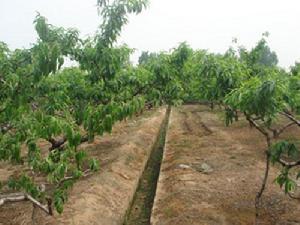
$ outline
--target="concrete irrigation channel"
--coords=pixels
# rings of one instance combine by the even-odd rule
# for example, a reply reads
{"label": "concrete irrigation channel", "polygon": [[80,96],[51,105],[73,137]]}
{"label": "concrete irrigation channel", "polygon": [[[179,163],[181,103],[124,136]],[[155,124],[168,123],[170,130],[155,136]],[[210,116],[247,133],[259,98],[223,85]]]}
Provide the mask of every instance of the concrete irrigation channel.
{"label": "concrete irrigation channel", "polygon": [[127,215],[125,219],[124,225],[149,225],[150,223],[151,213],[157,186],[157,182],[159,175],[165,142],[166,133],[168,128],[169,117],[171,109],[171,107],[168,107],[165,118],[162,124],[151,154],[148,161],[144,171],[140,179],[139,184],[132,203],[128,211]]}

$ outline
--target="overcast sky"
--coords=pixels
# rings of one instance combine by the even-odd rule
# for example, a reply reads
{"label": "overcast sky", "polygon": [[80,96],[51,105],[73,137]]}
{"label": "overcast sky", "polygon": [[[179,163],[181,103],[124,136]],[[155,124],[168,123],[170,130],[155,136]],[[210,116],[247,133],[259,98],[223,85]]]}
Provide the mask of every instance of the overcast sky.
{"label": "overcast sky", "polygon": [[[146,50],[152,51],[169,50],[185,40],[194,48],[207,49],[213,52],[224,52],[231,44],[232,38],[236,37],[239,43],[249,48],[255,44],[260,38],[262,33],[266,31],[270,32],[269,43],[271,48],[277,52],[281,66],[288,67],[293,64],[296,60],[300,61],[300,0],[188,0],[151,0],[148,9],[137,16],[130,16],[130,22],[124,29],[119,43],[126,43],[137,50],[132,59],[136,61],[141,51]],[[0,40],[8,43],[11,48],[27,47],[37,39],[32,23],[37,11],[48,18],[49,22],[58,26],[78,28],[83,36],[95,34],[94,33],[101,21],[97,15],[96,0],[0,0]]]}

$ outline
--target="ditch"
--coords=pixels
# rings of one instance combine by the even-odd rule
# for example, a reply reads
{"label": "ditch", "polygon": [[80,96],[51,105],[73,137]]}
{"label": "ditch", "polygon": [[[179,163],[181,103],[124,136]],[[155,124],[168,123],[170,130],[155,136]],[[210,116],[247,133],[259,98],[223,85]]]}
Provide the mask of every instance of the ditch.
{"label": "ditch", "polygon": [[154,146],[153,147],[151,154],[147,163],[144,171],[139,181],[138,187],[130,207],[125,218],[124,225],[149,225],[150,223],[151,213],[154,201],[160,170],[164,150],[166,134],[167,132],[171,108],[170,105],[167,109],[165,118],[162,124]]}

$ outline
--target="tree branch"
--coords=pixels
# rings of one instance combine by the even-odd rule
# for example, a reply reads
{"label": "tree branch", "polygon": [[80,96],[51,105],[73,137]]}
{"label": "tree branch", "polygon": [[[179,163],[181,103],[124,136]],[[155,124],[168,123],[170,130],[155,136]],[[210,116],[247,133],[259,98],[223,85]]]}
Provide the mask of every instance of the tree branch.
{"label": "tree branch", "polygon": [[299,166],[300,164],[300,160],[298,161],[292,162],[288,162],[282,159],[278,159],[280,160],[278,161],[282,166],[290,168],[297,166]]}
{"label": "tree branch", "polygon": [[87,135],[81,138],[81,143],[80,141],[81,144],[85,142],[88,142],[89,139]]}
{"label": "tree branch", "polygon": [[[269,138],[269,133],[264,129],[256,122],[250,117],[251,116],[246,115],[246,118],[251,125],[253,126],[267,138],[269,139],[270,137]],[[269,146],[269,143],[268,144]]]}
{"label": "tree branch", "polygon": [[[73,176],[68,176],[70,177],[66,177],[61,180],[57,186],[60,187],[63,183],[67,181],[77,179]],[[80,177],[84,177],[84,178],[89,176],[93,174],[93,173],[90,169],[86,169],[88,170],[84,171],[82,176]]]}
{"label": "tree branch", "polygon": [[300,200],[300,197],[296,197],[291,194],[289,191],[288,193],[287,193],[289,197],[293,199]]}
{"label": "tree branch", "polygon": [[294,122],[292,122],[290,123],[278,130],[277,131],[277,137],[282,133],[288,128],[294,125],[296,125],[296,123]]}
{"label": "tree branch", "polygon": [[50,151],[52,151],[63,146],[67,140],[67,138],[65,137],[61,138],[63,139],[57,140],[56,140],[53,138],[48,139],[48,140],[52,145],[49,150]]}
{"label": "tree branch", "polygon": [[8,202],[16,202],[25,201],[27,200],[31,202],[36,206],[42,210],[46,213],[50,215],[53,215],[51,204],[51,200],[49,199],[47,199],[48,203],[47,205],[44,205],[38,201],[28,194],[22,193],[11,193],[13,194],[0,195],[0,206],[1,206]]}
{"label": "tree branch", "polygon": [[[64,150],[63,149],[63,145],[67,142],[67,138],[65,137],[61,138],[63,139],[56,140],[53,138],[48,139],[47,141],[51,143],[52,146],[51,146],[49,150],[50,152],[56,149]],[[81,144],[88,141],[89,140],[87,135],[81,138],[81,142],[80,142]]]}
{"label": "tree branch", "polygon": [[297,120],[294,116],[289,113],[285,112],[281,112],[280,114],[286,117],[292,121],[299,126],[300,126],[300,120]]}

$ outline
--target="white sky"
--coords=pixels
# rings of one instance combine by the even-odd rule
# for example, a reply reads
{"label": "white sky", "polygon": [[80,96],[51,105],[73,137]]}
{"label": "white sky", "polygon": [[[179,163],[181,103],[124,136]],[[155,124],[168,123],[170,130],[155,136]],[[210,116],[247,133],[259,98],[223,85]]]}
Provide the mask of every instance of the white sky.
{"label": "white sky", "polygon": [[[238,38],[239,43],[249,48],[259,40],[263,32],[269,31],[271,35],[268,39],[271,47],[278,54],[281,66],[288,67],[293,64],[296,60],[300,60],[300,0],[188,0],[150,0],[150,5],[148,9],[137,16],[131,16],[129,24],[124,29],[119,43],[127,43],[130,47],[139,49],[132,58],[136,61],[142,50],[156,51],[165,50],[175,47],[181,42],[186,41],[194,48],[205,49],[215,52],[223,52],[230,46],[233,37]],[[94,33],[100,23],[100,19],[97,15],[96,0],[0,0],[0,41],[6,42],[12,48],[28,47],[30,43],[35,42],[36,36],[32,23],[37,11],[48,18],[49,22],[58,26],[78,28],[83,36]]]}

